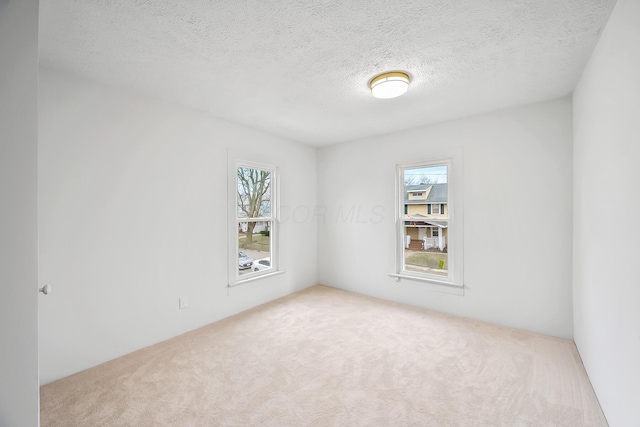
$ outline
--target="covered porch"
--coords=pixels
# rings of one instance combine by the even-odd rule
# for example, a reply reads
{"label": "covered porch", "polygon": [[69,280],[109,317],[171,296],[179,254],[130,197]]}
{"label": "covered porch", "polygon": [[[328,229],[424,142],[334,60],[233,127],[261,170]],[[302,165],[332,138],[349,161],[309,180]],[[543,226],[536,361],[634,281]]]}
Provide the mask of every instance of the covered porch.
{"label": "covered porch", "polygon": [[408,217],[405,221],[405,248],[413,250],[427,250],[433,248],[443,251],[447,247],[448,221],[444,220],[431,220],[421,215],[415,215]]}

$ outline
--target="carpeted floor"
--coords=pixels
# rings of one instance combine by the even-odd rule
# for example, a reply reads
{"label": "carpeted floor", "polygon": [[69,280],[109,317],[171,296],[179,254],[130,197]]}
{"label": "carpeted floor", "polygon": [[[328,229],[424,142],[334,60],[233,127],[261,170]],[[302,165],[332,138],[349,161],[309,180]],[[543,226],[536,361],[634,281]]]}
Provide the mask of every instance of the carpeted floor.
{"label": "carpeted floor", "polygon": [[607,426],[573,342],[396,304],[322,286],[315,286],[305,290],[41,387],[41,426],[465,426]]}

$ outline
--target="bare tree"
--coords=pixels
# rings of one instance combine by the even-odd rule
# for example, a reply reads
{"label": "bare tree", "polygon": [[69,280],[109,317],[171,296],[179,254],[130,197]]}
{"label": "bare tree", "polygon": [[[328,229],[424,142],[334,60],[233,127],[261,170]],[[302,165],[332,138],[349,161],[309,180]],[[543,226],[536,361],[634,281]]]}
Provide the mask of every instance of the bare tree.
{"label": "bare tree", "polygon": [[433,180],[427,175],[415,175],[405,174],[404,176],[404,180],[405,186],[414,185],[427,185],[436,183],[438,182],[433,182]]}
{"label": "bare tree", "polygon": [[404,182],[405,186],[414,185],[416,185],[418,182],[418,177],[414,175],[410,175],[406,174],[404,176]]}
{"label": "bare tree", "polygon": [[[270,214],[271,204],[270,196],[271,194],[271,175],[270,171],[242,167],[237,169],[238,193],[238,210],[247,218],[258,218]],[[251,244],[253,241],[253,232],[256,225],[256,221],[247,221],[247,227],[245,244]]]}
{"label": "bare tree", "polygon": [[427,175],[421,175],[419,184],[422,185],[428,185],[437,183],[437,180],[434,181],[434,180]]}

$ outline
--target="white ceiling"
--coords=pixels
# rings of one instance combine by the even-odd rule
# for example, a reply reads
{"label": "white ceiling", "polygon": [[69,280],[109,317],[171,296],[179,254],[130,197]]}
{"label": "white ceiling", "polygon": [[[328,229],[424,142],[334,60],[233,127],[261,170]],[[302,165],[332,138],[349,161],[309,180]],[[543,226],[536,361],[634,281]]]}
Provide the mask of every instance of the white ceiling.
{"label": "white ceiling", "polygon": [[[324,145],[390,132],[506,107],[564,96],[574,88],[616,0],[284,0],[269,2],[253,0],[218,1],[206,0],[40,0],[40,46],[42,66],[67,71],[107,84],[130,89],[213,114],[225,119],[313,145]],[[391,100],[377,100],[370,95],[367,82],[378,73],[393,70],[407,71],[413,79],[407,95]]]}

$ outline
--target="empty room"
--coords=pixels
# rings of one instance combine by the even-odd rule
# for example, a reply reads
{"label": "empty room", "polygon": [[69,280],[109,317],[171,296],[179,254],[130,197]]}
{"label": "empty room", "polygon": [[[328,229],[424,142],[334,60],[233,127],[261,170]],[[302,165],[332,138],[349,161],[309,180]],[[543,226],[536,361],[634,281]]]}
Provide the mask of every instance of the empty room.
{"label": "empty room", "polygon": [[639,259],[640,222],[640,4],[639,0],[397,1],[156,1],[0,0],[0,106],[1,280],[5,303],[1,312],[0,426],[640,426],[640,282],[633,266]]}

